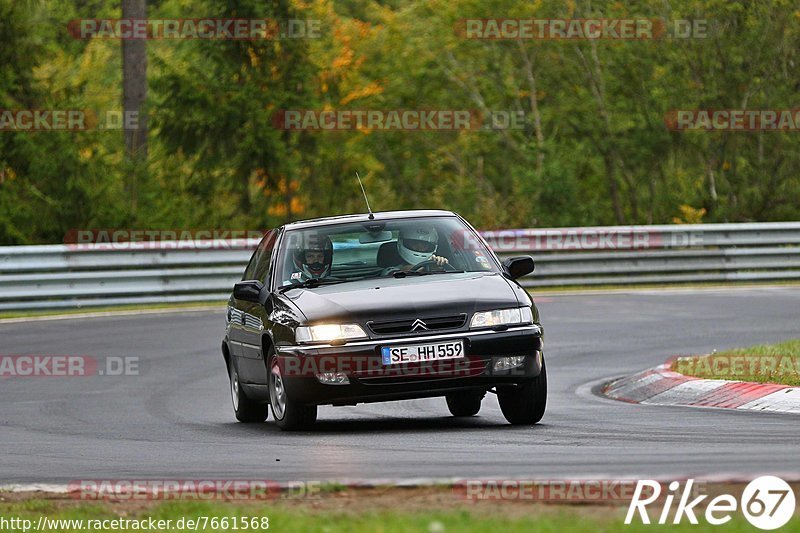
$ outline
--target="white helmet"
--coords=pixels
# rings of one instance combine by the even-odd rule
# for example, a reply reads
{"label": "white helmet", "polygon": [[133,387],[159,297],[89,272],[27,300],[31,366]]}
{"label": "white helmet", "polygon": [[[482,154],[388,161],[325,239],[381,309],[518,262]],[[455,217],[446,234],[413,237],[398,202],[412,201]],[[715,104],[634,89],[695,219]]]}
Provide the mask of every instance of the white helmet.
{"label": "white helmet", "polygon": [[435,228],[428,226],[423,226],[419,227],[414,227],[401,230],[397,242],[399,255],[407,264],[415,265],[421,262],[429,260],[436,251],[438,246],[438,235]]}

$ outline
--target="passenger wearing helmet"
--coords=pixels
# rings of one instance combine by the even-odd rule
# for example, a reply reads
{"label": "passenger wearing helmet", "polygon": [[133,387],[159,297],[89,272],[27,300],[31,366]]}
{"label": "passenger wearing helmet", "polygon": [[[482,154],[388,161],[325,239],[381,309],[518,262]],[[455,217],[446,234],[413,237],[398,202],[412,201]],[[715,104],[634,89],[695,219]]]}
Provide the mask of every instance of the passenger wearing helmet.
{"label": "passenger wearing helmet", "polygon": [[306,235],[304,245],[294,252],[294,265],[296,270],[291,276],[292,282],[302,282],[311,279],[320,279],[328,276],[330,273],[333,255],[333,248],[331,240],[328,236],[314,233]]}
{"label": "passenger wearing helmet", "polygon": [[399,270],[404,271],[408,271],[414,266],[427,261],[433,261],[437,267],[442,267],[450,262],[445,257],[434,255],[438,247],[438,234],[435,228],[431,226],[419,226],[402,229],[399,234],[397,242],[397,248],[398,254],[404,262],[403,264],[388,268],[385,273]]}

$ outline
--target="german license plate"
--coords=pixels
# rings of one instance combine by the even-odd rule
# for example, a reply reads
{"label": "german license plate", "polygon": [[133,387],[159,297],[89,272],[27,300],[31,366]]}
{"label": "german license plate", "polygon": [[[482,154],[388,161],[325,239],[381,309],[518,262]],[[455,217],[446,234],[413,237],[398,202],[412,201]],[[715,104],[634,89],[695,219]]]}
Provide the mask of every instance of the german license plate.
{"label": "german license plate", "polygon": [[382,347],[382,360],[384,365],[389,365],[427,361],[434,361],[450,359],[455,359],[464,357],[464,348],[462,340],[437,343],[413,344],[409,345],[386,347]]}

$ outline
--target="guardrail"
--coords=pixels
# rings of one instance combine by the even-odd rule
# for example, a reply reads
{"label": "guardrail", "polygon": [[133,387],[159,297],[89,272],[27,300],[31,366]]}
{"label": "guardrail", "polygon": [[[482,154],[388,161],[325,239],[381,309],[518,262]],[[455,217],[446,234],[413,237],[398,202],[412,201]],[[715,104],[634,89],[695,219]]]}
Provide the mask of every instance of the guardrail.
{"label": "guardrail", "polygon": [[[526,287],[546,287],[748,281],[757,282],[800,279],[800,222],[779,223],[631,226],[507,230],[483,232],[483,236],[501,258],[529,253],[536,259],[536,272],[521,281]],[[167,242],[151,248],[108,245],[106,249],[77,245],[55,245],[0,247],[0,310],[88,307],[149,303],[170,303],[224,300],[241,274],[257,240],[240,240],[211,250],[201,241],[192,243],[192,248],[183,248],[179,242],[172,249]]]}

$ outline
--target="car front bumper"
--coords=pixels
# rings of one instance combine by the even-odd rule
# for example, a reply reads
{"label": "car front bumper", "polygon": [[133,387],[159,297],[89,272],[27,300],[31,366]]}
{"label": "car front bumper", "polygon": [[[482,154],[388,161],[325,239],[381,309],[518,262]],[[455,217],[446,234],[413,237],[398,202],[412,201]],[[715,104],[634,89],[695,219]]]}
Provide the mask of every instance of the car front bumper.
{"label": "car front bumper", "polygon": [[[276,355],[287,393],[291,399],[303,404],[317,404],[349,405],[360,403],[441,396],[461,390],[488,389],[497,386],[520,384],[538,376],[542,367],[543,331],[540,325],[534,324],[499,330],[464,331],[446,334],[366,340],[340,345],[276,346]],[[425,363],[412,363],[384,366],[382,360],[381,347],[464,340],[465,357]],[[494,370],[497,357],[525,356],[521,365],[507,370]],[[323,372],[341,373],[347,376],[348,384],[328,384],[320,382],[318,375]]]}

